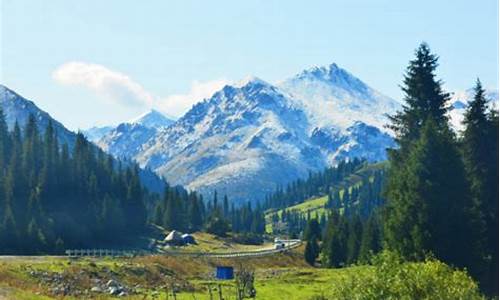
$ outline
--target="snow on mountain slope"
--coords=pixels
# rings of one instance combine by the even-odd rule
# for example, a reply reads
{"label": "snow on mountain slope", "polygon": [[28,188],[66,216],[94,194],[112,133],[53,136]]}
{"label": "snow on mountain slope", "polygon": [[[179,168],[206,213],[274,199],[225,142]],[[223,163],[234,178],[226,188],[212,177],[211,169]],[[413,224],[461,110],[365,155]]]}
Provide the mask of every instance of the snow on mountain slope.
{"label": "snow on mountain slope", "polygon": [[33,102],[24,98],[8,88],[0,84],[0,106],[3,111],[9,129],[12,129],[17,121],[22,130],[31,114],[35,116],[40,131],[44,132],[50,120],[51,121],[57,134],[59,141],[61,144],[65,143],[71,146],[75,142],[75,137],[74,133],[65,128],[62,124],[55,120],[47,113],[38,108]]}
{"label": "snow on mountain slope", "polygon": [[113,156],[120,158],[129,158],[133,157],[143,150],[142,145],[155,135],[159,129],[151,128],[138,124],[122,123],[95,143],[102,149]]}
{"label": "snow on mountain slope", "polygon": [[[274,190],[276,186],[307,175],[309,171],[319,170],[347,158],[364,157],[372,161],[385,159],[385,148],[394,146],[392,138],[378,128],[367,123],[354,119],[355,115],[347,121],[329,120],[327,114],[315,119],[314,113],[300,101],[283,92],[284,88],[278,88],[258,78],[250,78],[233,86],[226,86],[211,97],[197,104],[179,120],[149,139],[133,157],[140,165],[149,167],[175,184],[181,184],[204,193],[209,193],[216,189],[222,193],[227,193],[234,201],[263,199],[265,194]],[[353,77],[346,78],[345,74],[331,74],[329,78],[332,85],[347,81],[351,86],[345,84],[342,91],[328,87],[323,78],[318,77],[323,89],[339,98],[324,99],[317,95],[317,101],[328,102],[343,101],[343,105],[333,105],[339,109],[363,109],[367,102],[383,100],[391,104],[391,100],[378,94]],[[359,91],[351,91],[349,100],[343,98],[354,85]],[[377,107],[376,103],[370,103],[372,109]],[[297,96],[299,83],[296,84],[295,91]],[[344,76],[335,80],[334,76]]]}
{"label": "snow on mountain slope", "polygon": [[167,178],[170,182],[184,185],[202,192],[209,192],[216,188],[238,200],[252,197],[251,190],[259,189],[259,196],[274,189],[277,183],[284,183],[307,174],[308,169],[317,169],[325,165],[323,157],[316,147],[308,142],[307,131],[308,121],[303,112],[298,109],[273,86],[259,79],[251,79],[240,87],[236,86],[226,86],[211,98],[195,105],[188,113],[145,145],[146,150],[134,158],[142,165],[148,166]]}
{"label": "snow on mountain slope", "polygon": [[156,110],[150,110],[137,118],[126,123],[119,124],[119,125],[108,130],[94,142],[105,151],[116,157],[129,159],[132,158],[142,151],[142,145],[146,143],[149,139],[153,137],[160,131],[166,128],[174,122]]}
{"label": "snow on mountain slope", "polygon": [[341,130],[345,130],[356,122],[360,121],[368,125],[375,126],[381,130],[385,130],[383,126],[388,122],[384,114],[391,114],[400,108],[400,103],[376,91],[345,70],[333,63],[327,67],[315,67],[304,71],[278,84],[279,88],[306,111],[312,126],[317,128],[332,127]]}
{"label": "snow on mountain slope", "polygon": [[[83,131],[84,135],[91,141],[97,144],[103,137],[108,136],[106,144],[110,142],[109,139],[109,135],[116,135],[116,133],[112,133],[120,126],[122,126],[120,130],[120,135],[123,136],[125,127],[132,128],[134,127],[131,125],[142,125],[138,127],[144,130],[142,131],[150,131],[143,128],[144,127],[150,129],[158,129],[165,128],[175,122],[174,120],[165,116],[161,113],[153,109],[151,109],[138,117],[128,122],[120,124],[119,126],[114,126],[92,127],[88,129]],[[133,133],[135,139],[139,133]]]}
{"label": "snow on mountain slope", "polygon": [[[462,123],[466,109],[468,103],[473,100],[474,96],[474,89],[467,89],[469,90],[454,93],[450,101],[451,110],[449,112],[450,122],[454,129],[458,131],[463,131],[464,127]],[[493,108],[498,109],[499,95],[497,90],[490,89],[486,91],[485,95],[489,104],[489,108]]]}
{"label": "snow on mountain slope", "polygon": [[167,127],[171,125],[171,124],[175,122],[173,119],[167,117],[161,113],[153,109],[151,109],[143,114],[137,118],[128,122],[128,123],[133,124],[138,124],[151,128],[156,128]]}
{"label": "snow on mountain slope", "polygon": [[88,140],[93,142],[96,143],[104,136],[111,132],[115,127],[111,126],[104,126],[102,127],[92,127],[83,131],[83,133]]}
{"label": "snow on mountain slope", "polygon": [[[22,129],[27,122],[30,114],[35,116],[40,132],[44,132],[50,120],[52,122],[60,144],[68,144],[69,148],[72,148],[76,139],[76,133],[73,132],[65,128],[61,123],[54,119],[46,112],[37,107],[34,102],[31,101],[24,98],[8,88],[0,84],[0,106],[5,116],[6,122],[10,130],[14,127],[16,120]],[[159,178],[156,174],[149,170],[145,169],[139,170],[139,175],[143,184],[151,191],[162,193],[164,190],[165,182]],[[124,165],[129,164],[128,160]]]}

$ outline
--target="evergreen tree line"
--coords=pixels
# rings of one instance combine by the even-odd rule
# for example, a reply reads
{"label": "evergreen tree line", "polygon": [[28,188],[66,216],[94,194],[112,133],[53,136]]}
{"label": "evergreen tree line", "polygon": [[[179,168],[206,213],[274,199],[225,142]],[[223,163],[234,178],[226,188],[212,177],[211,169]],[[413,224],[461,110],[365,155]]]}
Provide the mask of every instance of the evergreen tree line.
{"label": "evergreen tree line", "polygon": [[343,215],[350,216],[353,214],[357,214],[366,219],[376,207],[383,205],[384,201],[382,193],[385,184],[386,170],[382,169],[380,170],[376,170],[364,176],[359,184],[356,184],[352,186],[345,185],[335,189],[330,193],[328,195],[328,200],[325,206],[325,208],[333,209],[338,211],[342,210]]}
{"label": "evergreen tree line", "polygon": [[295,181],[290,183],[284,188],[280,186],[274,193],[267,195],[264,201],[264,209],[272,209],[270,208],[278,209],[283,208],[304,202],[305,200],[315,196],[327,195],[333,187],[334,187],[349,175],[360,169],[366,162],[356,158],[351,161],[342,161],[337,166],[329,168],[319,172],[310,172],[307,179],[298,179]]}
{"label": "evergreen tree line", "polygon": [[[353,185],[349,183],[338,184],[330,189],[325,207],[327,212],[333,210],[342,216],[349,217],[356,215],[363,220],[368,219],[373,211],[377,208],[383,205],[384,201],[382,193],[385,181],[386,171],[385,169],[376,170],[362,174],[362,178],[360,182]],[[315,216],[311,216],[311,212],[307,211],[305,214],[301,211],[292,209],[283,209],[280,215],[276,212],[271,215],[271,219],[274,231],[289,235],[290,237],[297,238],[306,228],[306,226],[311,219],[317,219],[322,229],[327,223],[328,213],[315,214]],[[279,226],[285,227],[280,230]]]}
{"label": "evergreen tree line", "polygon": [[81,133],[77,134],[75,143],[70,150],[67,144],[59,145],[56,133],[50,121],[43,133],[39,132],[34,115],[30,116],[22,131],[16,122],[12,131],[8,130],[3,112],[0,110],[0,252],[7,254],[59,253],[68,248],[87,248],[103,246],[123,242],[125,234],[127,238],[143,231],[146,223],[146,213],[144,202],[150,196],[140,183],[137,167],[123,167],[112,158],[87,141]]}
{"label": "evergreen tree line", "polygon": [[466,268],[486,292],[498,294],[498,172],[498,111],[488,109],[484,91],[479,80],[476,82],[474,99],[468,105],[463,123],[465,130],[456,135],[449,124],[448,115],[450,95],[442,89],[442,80],[436,79],[435,71],[438,66],[438,57],[432,53],[426,44],[421,44],[407,68],[402,86],[405,97],[402,110],[391,117],[389,128],[394,130],[399,148],[389,151],[390,168],[385,196],[388,200],[384,213],[384,240],[387,248],[397,252],[406,259],[420,261],[429,254],[455,267]]}
{"label": "evergreen tree line", "polygon": [[[301,233],[303,232],[306,226],[309,219],[311,219],[311,216],[309,212],[305,214],[302,211],[293,209],[283,209],[280,214],[274,212],[271,216],[271,221],[273,228],[273,233],[278,234],[282,234],[287,235],[291,238],[299,238]],[[321,218],[322,220],[326,219],[324,214],[318,215],[316,214],[314,218]]]}
{"label": "evergreen tree line", "polygon": [[[315,225],[312,219],[306,227],[321,228],[322,234],[310,234],[308,228],[304,238],[307,242],[305,259],[313,265],[320,253],[322,264],[333,267],[339,267],[354,263],[367,261],[367,256],[384,248],[394,251],[409,261],[421,261],[430,255],[454,267],[465,268],[479,282],[482,289],[489,294],[498,296],[498,206],[499,202],[498,137],[498,111],[488,108],[485,91],[478,79],[476,83],[474,99],[468,104],[463,123],[465,129],[457,134],[451,128],[448,117],[450,95],[442,89],[442,81],[435,78],[438,57],[430,52],[429,48],[424,42],[416,51],[416,58],[410,62],[405,75],[402,88],[405,95],[403,109],[391,117],[388,127],[395,133],[398,147],[389,151],[389,168],[383,194],[386,203],[378,210],[373,211],[367,218],[362,218],[363,210],[359,210],[352,214],[345,203],[355,203],[351,200],[334,193],[328,206],[333,208],[324,227]],[[352,198],[352,192],[344,194]]]}
{"label": "evergreen tree line", "polygon": [[[385,170],[378,170],[371,176],[364,177],[361,183],[351,187],[347,186],[330,194],[328,202],[325,206],[328,212],[312,218],[308,214],[306,219],[299,219],[304,233],[302,239],[306,242],[305,259],[309,264],[314,265],[319,256],[323,266],[332,267],[339,267],[359,263],[367,263],[372,255],[378,253],[382,248],[382,235],[383,229],[380,215],[380,211],[383,207],[384,201],[382,195]],[[296,217],[292,215],[292,223]]]}
{"label": "evergreen tree line", "polygon": [[[310,220],[305,230],[304,239],[306,243],[305,259],[312,266],[321,253],[322,265],[330,267],[339,267],[359,263],[367,263],[372,255],[378,253],[382,248],[382,223],[380,219],[380,209],[384,203],[382,195],[385,178],[385,170],[378,170],[371,175],[363,178],[361,184],[350,187],[344,187],[342,197],[338,190],[329,195],[329,199],[325,207],[331,210],[327,218],[323,216],[320,221]],[[321,234],[311,234],[311,232],[319,232],[316,228],[321,229]],[[322,240],[321,247],[317,244]]]}
{"label": "evergreen tree line", "polygon": [[213,200],[205,202],[202,196],[194,192],[188,192],[182,188],[176,187],[172,188],[167,186],[162,201],[159,202],[155,208],[153,222],[169,230],[176,230],[184,232],[193,232],[203,230],[221,236],[226,236],[229,231],[235,234],[251,234],[261,236],[265,230],[265,222],[264,211],[258,203],[254,209],[249,202],[239,207],[235,207],[234,203],[230,203],[227,196],[223,197],[222,203],[221,203],[215,190]]}
{"label": "evergreen tree line", "polygon": [[370,213],[368,217],[364,219],[356,212],[349,216],[340,213],[336,210],[331,210],[326,223],[323,224],[316,219],[310,219],[307,224],[303,237],[306,242],[305,259],[309,264],[314,265],[318,257],[321,257],[322,266],[333,267],[339,267],[359,263],[367,263],[372,255],[378,253],[382,248],[382,224],[380,220],[380,214],[375,210]]}

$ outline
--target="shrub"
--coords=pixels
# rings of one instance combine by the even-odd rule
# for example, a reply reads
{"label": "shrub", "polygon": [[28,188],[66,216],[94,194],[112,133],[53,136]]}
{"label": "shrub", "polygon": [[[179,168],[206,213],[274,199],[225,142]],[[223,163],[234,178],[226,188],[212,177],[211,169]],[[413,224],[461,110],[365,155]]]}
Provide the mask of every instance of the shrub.
{"label": "shrub", "polygon": [[227,232],[230,231],[230,227],[229,223],[225,219],[218,217],[214,217],[212,218],[211,218],[206,226],[206,231],[209,233],[216,235],[220,237],[225,237],[227,236]]}
{"label": "shrub", "polygon": [[232,241],[239,244],[252,245],[259,245],[263,244],[263,239],[262,235],[255,234],[253,233],[243,233],[239,234],[234,234],[232,238]]}
{"label": "shrub", "polygon": [[455,269],[435,259],[428,259],[421,263],[409,262],[403,262],[399,256],[388,251],[384,251],[372,259],[373,266],[356,272],[350,272],[343,276],[341,280],[334,285],[333,294],[333,299],[357,299],[361,300],[370,299],[485,299],[480,293],[477,285],[465,271]]}

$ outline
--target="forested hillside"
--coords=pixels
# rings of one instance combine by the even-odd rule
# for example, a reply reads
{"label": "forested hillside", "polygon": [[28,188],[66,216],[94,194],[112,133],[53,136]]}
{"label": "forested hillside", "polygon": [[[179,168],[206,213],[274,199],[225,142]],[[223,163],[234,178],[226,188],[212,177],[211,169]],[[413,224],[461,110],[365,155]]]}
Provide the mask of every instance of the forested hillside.
{"label": "forested hillside", "polygon": [[87,141],[82,134],[77,134],[74,146],[70,151],[67,144],[59,145],[52,122],[49,122],[44,132],[39,132],[34,116],[30,116],[23,129],[16,123],[12,131],[8,131],[3,113],[0,110],[0,252],[6,254],[61,253],[65,248],[94,247],[120,243],[141,233],[146,225],[146,211],[144,203],[150,195],[140,183],[138,167],[125,167]]}
{"label": "forested hillside", "polygon": [[288,207],[302,202],[314,196],[327,195],[331,192],[331,189],[344,180],[350,175],[357,171],[365,165],[365,161],[358,159],[354,159],[351,161],[342,161],[337,166],[331,167],[319,172],[310,172],[308,177],[305,179],[298,179],[288,184],[284,187],[280,186],[274,193],[267,195],[264,202],[267,209],[275,209]]}
{"label": "forested hillside", "polygon": [[262,243],[262,235],[265,230],[265,224],[264,211],[259,204],[253,208],[250,202],[236,208],[226,195],[220,200],[215,190],[213,199],[208,200],[204,200],[203,197],[195,192],[189,192],[182,188],[178,187],[167,187],[161,200],[157,202],[150,221],[169,230],[177,230],[183,232],[194,232],[202,230],[224,238],[230,231],[235,241],[245,243]]}
{"label": "forested hillside", "polygon": [[464,123],[465,130],[457,136],[453,131],[447,116],[450,94],[445,91],[441,80],[436,79],[438,56],[432,53],[424,42],[415,52],[415,58],[409,62],[402,84],[405,103],[402,110],[391,117],[390,129],[394,130],[399,148],[389,151],[390,171],[386,189],[387,201],[384,222],[384,239],[388,248],[399,253],[407,260],[423,260],[430,253],[440,260],[459,268],[466,268],[480,283],[483,289],[498,293],[498,143],[498,111],[488,109],[484,90],[478,79],[474,90],[475,98],[467,105]]}
{"label": "forested hillside", "polygon": [[[305,260],[314,266],[319,258],[323,266],[340,267],[356,263],[367,263],[371,255],[380,251],[384,248],[398,254],[406,261],[423,261],[430,255],[454,267],[465,268],[480,284],[483,291],[493,295],[498,294],[498,111],[488,108],[485,90],[478,79],[474,91],[475,97],[466,107],[463,131],[457,134],[452,130],[447,114],[450,96],[442,88],[442,82],[436,79],[437,58],[424,42],[417,50],[415,59],[410,61],[402,86],[405,97],[405,104],[402,110],[391,117],[390,129],[395,132],[398,148],[389,150],[390,155],[388,172],[382,177],[375,176],[371,183],[366,182],[358,189],[354,187],[332,195],[328,201],[330,212],[323,215],[299,219],[301,229],[305,226],[303,239],[307,241]],[[286,212],[281,215],[281,220],[294,224],[297,214]],[[367,210],[361,199],[365,198],[376,204]]]}
{"label": "forested hillside", "polygon": [[269,195],[265,203],[268,208],[266,215],[274,234],[285,234],[296,237],[305,230],[308,222],[312,219],[317,219],[322,230],[333,211],[348,219],[353,216],[358,216],[364,220],[368,219],[373,211],[384,203],[382,192],[385,181],[387,167],[386,163],[369,164],[360,160],[354,160],[350,162],[343,162],[337,166],[326,169],[322,172],[313,173],[305,180],[298,180],[288,185],[285,189],[279,188],[275,194]]}
{"label": "forested hillside", "polygon": [[[450,95],[443,90],[441,81],[436,78],[437,58],[424,42],[417,50],[415,59],[410,61],[402,86],[405,97],[405,104],[401,111],[391,116],[388,126],[395,134],[398,148],[389,150],[389,162],[382,168],[362,177],[354,184],[348,179],[358,174],[366,165],[359,161],[346,162],[320,173],[311,173],[308,179],[296,181],[268,196],[265,202],[273,233],[300,237],[306,241],[305,260],[312,265],[320,264],[329,267],[344,267],[352,264],[369,262],[372,255],[384,249],[395,252],[407,261],[423,261],[430,255],[454,267],[466,268],[487,293],[498,294],[498,111],[489,107],[485,91],[478,79],[474,91],[474,98],[466,105],[462,131],[456,132],[452,129],[448,115]],[[314,210],[306,204],[314,202]]]}

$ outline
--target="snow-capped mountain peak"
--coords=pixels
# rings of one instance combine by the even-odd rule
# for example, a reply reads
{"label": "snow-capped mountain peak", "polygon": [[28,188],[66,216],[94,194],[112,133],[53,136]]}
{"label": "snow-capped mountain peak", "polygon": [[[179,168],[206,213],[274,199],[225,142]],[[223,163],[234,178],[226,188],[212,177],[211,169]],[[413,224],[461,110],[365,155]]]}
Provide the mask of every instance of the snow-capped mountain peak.
{"label": "snow-capped mountain peak", "polygon": [[122,124],[98,142],[102,148],[118,157],[124,156],[135,160],[142,166],[150,168],[173,184],[180,184],[204,194],[212,193],[215,189],[236,201],[261,200],[266,194],[275,190],[276,185],[283,184],[307,175],[309,171],[320,170],[345,159],[360,157],[373,161],[386,159],[385,149],[394,146],[394,140],[382,130],[386,113],[391,113],[399,107],[397,102],[379,93],[336,64],[323,67],[315,67],[301,72],[276,86],[252,75],[234,84],[228,84],[208,98],[197,103],[183,116],[168,127],[156,128],[144,126],[144,119],[156,119],[157,113],[151,112],[128,124]]}
{"label": "snow-capped mountain peak", "polygon": [[361,121],[385,131],[384,125],[387,121],[385,114],[394,112],[401,106],[398,102],[378,92],[353,75],[332,62],[329,66],[321,67],[314,67],[304,71],[280,83],[278,87],[307,112],[313,128],[331,126],[344,130],[353,125],[355,121]]}
{"label": "snow-capped mountain peak", "polygon": [[167,127],[172,124],[174,120],[166,117],[165,115],[158,111],[154,109],[152,109],[142,114],[136,118],[128,122],[128,123],[133,124],[139,124],[148,127],[152,128]]}
{"label": "snow-capped mountain peak", "polygon": [[271,85],[267,82],[255,76],[251,75],[250,75],[246,77],[232,85],[233,87],[240,88],[249,85],[258,85],[269,86]]}

